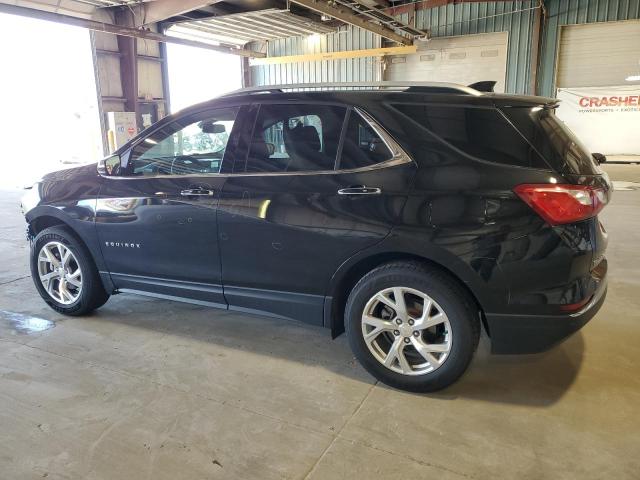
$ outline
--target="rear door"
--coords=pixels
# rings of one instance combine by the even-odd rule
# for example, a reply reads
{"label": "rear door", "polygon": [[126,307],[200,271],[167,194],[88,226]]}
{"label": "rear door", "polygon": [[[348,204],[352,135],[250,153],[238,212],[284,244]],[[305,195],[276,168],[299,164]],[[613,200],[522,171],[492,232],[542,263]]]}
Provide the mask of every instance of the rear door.
{"label": "rear door", "polygon": [[225,296],[231,308],[263,311],[320,325],[322,321],[323,301],[329,280],[340,264],[356,253],[381,241],[396,222],[404,204],[415,166],[393,141],[373,121],[369,122],[356,110],[334,105],[262,103],[257,110],[253,131],[247,132],[246,154],[237,156],[234,170],[225,183],[220,201],[218,220]]}
{"label": "rear door", "polygon": [[180,117],[148,135],[123,156],[118,175],[105,177],[97,201],[96,226],[103,254],[115,285],[121,290],[135,290],[170,296],[185,297],[205,302],[226,305],[223,295],[216,220],[218,202],[224,181],[223,165],[233,161],[233,149],[240,109],[235,107],[209,109]]}

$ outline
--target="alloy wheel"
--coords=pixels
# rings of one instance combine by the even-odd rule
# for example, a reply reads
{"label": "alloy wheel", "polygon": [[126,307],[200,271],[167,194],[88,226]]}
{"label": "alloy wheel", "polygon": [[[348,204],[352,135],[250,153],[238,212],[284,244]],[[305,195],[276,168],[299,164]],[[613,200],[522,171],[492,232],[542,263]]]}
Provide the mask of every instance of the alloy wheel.
{"label": "alloy wheel", "polygon": [[40,281],[45,290],[51,298],[60,303],[66,305],[76,302],[80,296],[82,289],[82,274],[80,266],[73,252],[65,245],[60,242],[53,241],[45,244],[40,250],[38,254],[38,272]]}
{"label": "alloy wheel", "polygon": [[451,350],[453,337],[449,320],[443,309],[428,295],[417,290],[405,287],[391,287],[378,292],[366,303],[362,316],[361,324],[363,337],[369,350],[377,361],[392,371],[405,375],[422,375],[432,372],[441,366],[447,359]]}

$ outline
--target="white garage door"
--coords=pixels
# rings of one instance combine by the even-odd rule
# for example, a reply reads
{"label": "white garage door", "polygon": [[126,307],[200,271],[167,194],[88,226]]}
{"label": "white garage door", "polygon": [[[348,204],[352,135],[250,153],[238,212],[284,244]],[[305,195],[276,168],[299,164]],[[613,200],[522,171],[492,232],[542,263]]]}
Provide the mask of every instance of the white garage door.
{"label": "white garage door", "polygon": [[590,87],[620,85],[630,84],[625,79],[633,75],[640,75],[640,19],[627,21],[565,26],[561,29],[560,45],[558,57],[557,87]]}
{"label": "white garage door", "polygon": [[640,76],[640,20],[565,26],[561,29],[556,75],[557,96],[562,99],[557,114],[591,150],[607,154],[640,155],[640,137],[637,132],[637,127],[640,123],[640,81],[631,79]]}
{"label": "white garage door", "polygon": [[478,81],[491,80],[497,81],[495,92],[504,92],[505,84],[508,37],[508,32],[437,38],[431,40],[416,54],[390,57],[385,76],[386,80],[405,81],[437,81],[458,83],[467,85]]}

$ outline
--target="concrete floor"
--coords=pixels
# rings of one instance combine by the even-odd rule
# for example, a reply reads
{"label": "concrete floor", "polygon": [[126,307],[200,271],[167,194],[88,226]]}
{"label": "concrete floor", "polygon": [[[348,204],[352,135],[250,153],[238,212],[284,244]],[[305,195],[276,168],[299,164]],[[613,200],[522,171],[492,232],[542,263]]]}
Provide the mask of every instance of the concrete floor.
{"label": "concrete floor", "polygon": [[[28,250],[17,205],[18,192],[0,193],[0,367],[0,479],[287,479],[425,478],[456,479],[569,479],[640,479],[640,182],[640,165],[610,165],[607,169],[620,188],[602,217],[610,235],[610,290],[604,309],[579,333],[549,353],[532,356],[490,356],[485,338],[469,372],[452,388],[434,395],[405,394],[374,382],[353,359],[344,337],[331,341],[326,331],[300,324],[127,295],[118,295],[92,316],[66,319],[47,308],[36,293],[27,269]],[[53,322],[51,329],[46,322],[27,322],[30,316]]]}

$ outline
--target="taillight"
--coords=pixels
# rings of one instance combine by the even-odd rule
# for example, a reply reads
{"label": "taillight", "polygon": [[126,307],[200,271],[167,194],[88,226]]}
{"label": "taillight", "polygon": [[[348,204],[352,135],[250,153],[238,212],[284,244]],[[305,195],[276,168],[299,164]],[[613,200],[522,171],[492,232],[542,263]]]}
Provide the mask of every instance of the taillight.
{"label": "taillight", "polygon": [[583,220],[597,215],[604,207],[608,200],[607,192],[602,188],[589,186],[566,184],[522,184],[514,188],[514,192],[526,203],[532,208],[547,222],[552,225],[566,224]]}

